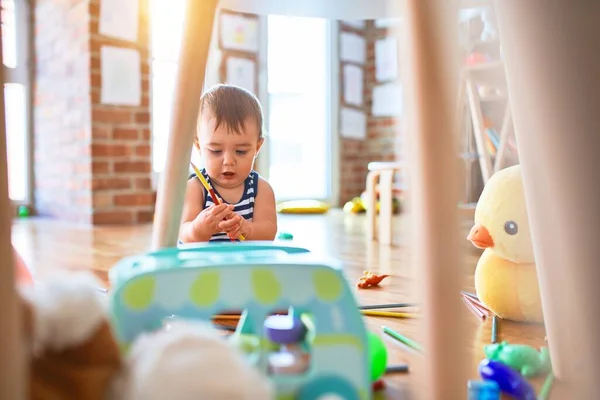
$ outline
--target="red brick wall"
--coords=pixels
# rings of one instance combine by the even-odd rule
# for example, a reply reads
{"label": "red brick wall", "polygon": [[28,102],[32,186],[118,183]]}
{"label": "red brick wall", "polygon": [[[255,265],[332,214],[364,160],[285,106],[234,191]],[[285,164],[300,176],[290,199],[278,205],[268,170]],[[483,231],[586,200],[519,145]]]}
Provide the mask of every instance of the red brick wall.
{"label": "red brick wall", "polygon": [[89,144],[91,137],[89,90],[89,46],[89,13],[88,0],[77,0],[57,2],[52,0],[38,0],[35,4],[35,48],[36,60],[34,106],[34,179],[36,208],[39,214],[79,222],[91,222],[91,153]]}
{"label": "red brick wall", "polygon": [[[151,187],[150,82],[147,0],[140,0],[140,19],[138,41],[133,43],[99,35],[99,0],[74,0],[57,2],[53,0],[38,0],[35,9],[35,47],[36,51],[35,120],[34,134],[35,150],[35,188],[36,208],[39,214],[70,221],[99,224],[151,222],[155,196]],[[101,73],[100,49],[102,45],[132,48],[140,51],[142,78],[142,98],[140,107],[104,105],[100,103]]]}
{"label": "red brick wall", "polygon": [[[368,145],[368,141],[351,138],[347,138],[339,134],[339,169],[340,173],[339,192],[339,205],[342,205],[354,197],[359,196],[364,189],[369,157],[367,149]],[[369,58],[363,68],[363,105],[360,109],[368,114],[370,106],[371,98],[371,94],[367,84],[368,71],[370,67],[371,60]],[[370,42],[368,38],[371,30],[371,22],[367,21],[366,29],[358,29],[350,25],[347,25],[340,21],[339,26],[339,33],[348,32],[360,35],[367,38],[367,54],[369,54]],[[340,105],[344,105],[344,92],[343,94],[344,81],[343,70],[345,63],[340,61],[339,88],[340,97],[339,99]]]}
{"label": "red brick wall", "polygon": [[[402,161],[402,134],[401,125],[402,121],[399,117],[389,116],[374,116],[371,111],[372,107],[372,92],[375,87],[383,83],[376,80],[375,61],[375,44],[378,39],[383,39],[392,34],[388,28],[381,28],[372,23],[370,27],[367,43],[368,49],[368,62],[367,81],[366,85],[369,96],[368,133],[367,153],[369,162],[374,161],[397,162]],[[398,184],[402,183],[402,173],[395,177]]]}
{"label": "red brick wall", "polygon": [[[364,31],[359,30],[340,22],[340,32],[362,33],[366,37],[367,53],[367,59],[364,68],[364,110],[367,115],[367,136],[366,140],[349,139],[340,136],[340,205],[361,194],[365,189],[365,183],[368,163],[372,161],[398,161],[400,157],[400,142],[399,138],[400,126],[400,120],[395,117],[380,117],[372,115],[372,91],[377,84],[375,70],[375,43],[376,39],[385,37],[388,33],[387,29],[375,27],[374,21],[367,21]],[[343,63],[340,63],[340,88],[343,88],[342,74]],[[340,89],[340,102],[342,102],[343,93]]]}

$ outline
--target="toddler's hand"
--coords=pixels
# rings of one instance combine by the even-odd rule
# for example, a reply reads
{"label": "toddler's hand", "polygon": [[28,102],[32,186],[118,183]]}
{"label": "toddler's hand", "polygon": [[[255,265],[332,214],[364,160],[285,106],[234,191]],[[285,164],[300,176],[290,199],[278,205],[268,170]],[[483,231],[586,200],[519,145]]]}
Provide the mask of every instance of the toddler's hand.
{"label": "toddler's hand", "polygon": [[232,213],[233,215],[229,218],[219,223],[219,229],[224,232],[234,239],[238,239],[241,233],[242,233],[242,229],[246,220],[238,214]]}
{"label": "toddler's hand", "polygon": [[219,225],[233,210],[234,206],[223,203],[218,205],[212,205],[200,212],[198,216],[193,220],[192,226],[195,234],[198,236],[206,235],[211,236],[222,231]]}

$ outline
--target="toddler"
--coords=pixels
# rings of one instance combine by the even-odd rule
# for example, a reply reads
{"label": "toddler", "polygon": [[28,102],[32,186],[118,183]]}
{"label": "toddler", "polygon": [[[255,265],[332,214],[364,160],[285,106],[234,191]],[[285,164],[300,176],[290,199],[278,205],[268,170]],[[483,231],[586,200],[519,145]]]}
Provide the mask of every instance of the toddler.
{"label": "toddler", "polygon": [[236,240],[242,235],[248,240],[274,240],[277,230],[277,219],[275,197],[272,188],[269,183],[253,170],[254,162],[264,142],[262,109],[257,97],[244,89],[231,85],[219,84],[207,91],[201,98],[197,135],[193,145],[200,153],[205,165],[201,172],[211,185],[223,204],[216,206],[214,201],[194,173],[188,178],[179,237],[181,242],[231,241],[230,237]]}

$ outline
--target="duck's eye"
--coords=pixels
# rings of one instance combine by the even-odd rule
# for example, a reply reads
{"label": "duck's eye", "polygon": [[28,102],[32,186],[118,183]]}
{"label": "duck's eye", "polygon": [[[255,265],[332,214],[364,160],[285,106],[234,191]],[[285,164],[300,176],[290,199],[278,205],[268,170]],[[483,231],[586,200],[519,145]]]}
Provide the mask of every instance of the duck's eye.
{"label": "duck's eye", "polygon": [[512,221],[507,221],[504,226],[504,229],[507,234],[512,235],[516,235],[518,232],[518,226],[516,222]]}

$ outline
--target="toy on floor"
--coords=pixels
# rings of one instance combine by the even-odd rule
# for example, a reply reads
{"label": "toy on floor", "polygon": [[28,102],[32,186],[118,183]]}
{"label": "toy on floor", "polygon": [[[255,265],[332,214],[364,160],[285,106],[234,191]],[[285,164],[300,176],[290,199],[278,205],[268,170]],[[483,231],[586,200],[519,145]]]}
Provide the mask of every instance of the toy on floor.
{"label": "toy on floor", "polygon": [[23,259],[13,246],[13,260],[15,267],[15,279],[18,284],[33,284],[34,280],[33,281],[33,276],[31,272]]}
{"label": "toy on floor", "polygon": [[[367,193],[365,190],[360,197],[355,197],[349,201],[344,204],[343,211],[347,213],[361,213],[366,212],[367,208]],[[401,203],[397,196],[401,195],[399,191],[394,191],[392,199],[392,213],[395,214],[399,213],[401,210]],[[380,203],[378,200],[376,203],[376,211],[379,212],[380,208]],[[377,192],[377,199],[379,199],[379,192]]]}
{"label": "toy on floor", "polygon": [[522,376],[516,371],[500,362],[486,359],[484,359],[480,364],[478,368],[482,379],[496,382],[500,388],[500,390],[517,400],[536,400],[536,394],[532,385]]}
{"label": "toy on floor", "polygon": [[528,220],[520,164],[499,171],[493,175],[485,186],[477,204],[474,217],[475,223],[467,238],[478,248],[485,249],[478,262],[475,273],[475,286],[478,298],[490,310],[502,318],[517,321],[543,322],[542,306]]}
{"label": "toy on floor", "polygon": [[483,348],[487,359],[498,361],[514,369],[527,378],[536,376],[540,374],[545,374],[551,371],[551,367],[550,356],[548,348],[542,347],[539,351],[532,347],[527,345],[517,344],[512,344],[505,341],[500,343],[487,345]]}
{"label": "toy on floor", "polygon": [[[138,337],[161,327],[165,318],[210,320],[212,316],[230,310],[243,310],[231,346],[246,351],[246,362],[272,382],[278,399],[309,400],[329,395],[351,400],[366,399],[371,397],[371,371],[368,334],[353,294],[343,275],[341,267],[331,260],[321,260],[306,250],[298,247],[276,245],[271,242],[238,243],[195,243],[175,249],[167,249],[124,259],[110,270],[111,287],[110,304],[114,331],[123,350],[129,348]],[[270,315],[277,310],[286,310],[287,318],[271,319]],[[308,357],[310,373],[299,372],[304,370],[304,356]],[[293,365],[285,365],[284,357],[294,361]],[[235,386],[236,379],[227,378],[230,385]],[[195,379],[198,375],[195,371],[189,379]],[[304,322],[305,330],[298,321]]]}
{"label": "toy on floor", "polygon": [[145,332],[132,342],[127,354],[123,354],[113,333],[106,307],[106,297],[99,294],[97,288],[100,284],[90,271],[54,275],[34,285],[20,287],[24,310],[25,339],[31,351],[29,363],[29,398],[36,399],[137,400],[159,400],[173,398],[185,400],[222,398],[254,400],[271,399],[274,393],[271,383],[250,366],[243,355],[224,340],[215,329],[200,321],[174,321],[168,328]]}
{"label": "toy on floor", "polygon": [[500,389],[498,385],[495,381],[487,380],[470,380],[467,387],[468,393],[467,400],[500,400],[501,396]]}
{"label": "toy on floor", "polygon": [[290,233],[285,232],[281,232],[277,234],[277,239],[282,240],[293,240],[293,235]]}
{"label": "toy on floor", "polygon": [[357,283],[357,287],[361,289],[366,289],[371,287],[378,286],[381,281],[390,275],[385,274],[379,275],[368,271],[364,271],[363,276],[359,278],[359,280]]}
{"label": "toy on floor", "polygon": [[277,210],[279,213],[290,214],[323,214],[327,212],[330,208],[329,204],[321,201],[315,200],[292,200],[288,201],[284,201],[277,204]]}

